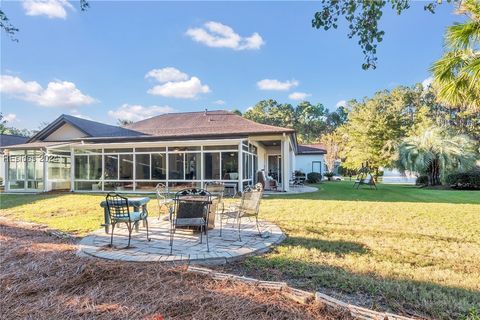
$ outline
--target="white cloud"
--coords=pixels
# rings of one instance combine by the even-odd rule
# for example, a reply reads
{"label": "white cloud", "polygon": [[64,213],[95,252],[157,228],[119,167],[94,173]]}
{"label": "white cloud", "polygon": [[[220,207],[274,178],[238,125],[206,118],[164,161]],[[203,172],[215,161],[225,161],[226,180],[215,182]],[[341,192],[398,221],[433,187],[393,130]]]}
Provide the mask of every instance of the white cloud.
{"label": "white cloud", "polygon": [[213,104],[218,105],[225,105],[226,103],[225,101],[220,99],[221,100],[217,100],[213,102]]}
{"label": "white cloud", "polygon": [[0,91],[16,98],[34,103],[40,106],[49,107],[66,107],[73,108],[94,103],[96,100],[89,96],[84,94],[78,89],[74,83],[67,81],[62,81],[58,80],[48,83],[47,88],[43,89],[41,85],[35,81],[30,81],[26,82],[18,77],[7,75],[2,75],[0,79]]}
{"label": "white cloud", "polygon": [[345,100],[341,100],[337,102],[336,105],[337,108],[341,107],[345,107],[343,108],[347,107],[347,101]]}
{"label": "white cloud", "polygon": [[301,92],[292,92],[288,97],[293,100],[305,100],[306,98],[311,96],[312,95],[307,93]]}
{"label": "white cloud", "polygon": [[258,50],[264,43],[262,37],[256,32],[248,37],[243,37],[238,34],[230,27],[219,22],[209,21],[204,24],[203,28],[191,28],[186,31],[186,34],[192,38],[193,40],[204,44],[210,47],[224,48],[228,48],[236,50]]}
{"label": "white cloud", "polygon": [[67,13],[66,8],[73,9],[73,6],[66,0],[23,0],[23,7],[27,15],[32,16],[46,15],[49,18],[59,18],[64,19],[67,17]]}
{"label": "white cloud", "polygon": [[12,122],[17,120],[17,116],[16,114],[8,113],[10,114],[6,114],[3,118],[4,120],[8,122]]}
{"label": "white cloud", "polygon": [[431,77],[430,77],[426,78],[426,79],[422,81],[422,85],[424,89],[429,88],[427,87],[431,86],[432,82],[433,82],[433,78]]}
{"label": "white cloud", "polygon": [[115,110],[108,111],[108,115],[116,119],[128,120],[133,121],[138,121],[158,115],[167,113],[171,113],[177,111],[173,108],[168,106],[155,106],[157,105],[149,106],[124,104]]}
{"label": "white cloud", "polygon": [[167,68],[157,69],[153,69],[148,72],[145,76],[145,78],[153,78],[162,83],[172,81],[183,81],[189,79],[188,75],[173,67],[165,67]]}
{"label": "white cloud", "polygon": [[299,83],[297,80],[293,80],[285,81],[284,82],[274,79],[264,79],[257,82],[257,84],[258,88],[262,90],[269,90],[286,91],[290,90],[290,89],[299,85]]}
{"label": "white cloud", "polygon": [[157,85],[147,91],[149,94],[162,96],[166,97],[186,99],[192,99],[196,98],[199,94],[204,93],[210,92],[210,88],[206,85],[202,84],[199,78],[195,77],[191,77],[189,80],[183,81],[170,81],[160,85]]}

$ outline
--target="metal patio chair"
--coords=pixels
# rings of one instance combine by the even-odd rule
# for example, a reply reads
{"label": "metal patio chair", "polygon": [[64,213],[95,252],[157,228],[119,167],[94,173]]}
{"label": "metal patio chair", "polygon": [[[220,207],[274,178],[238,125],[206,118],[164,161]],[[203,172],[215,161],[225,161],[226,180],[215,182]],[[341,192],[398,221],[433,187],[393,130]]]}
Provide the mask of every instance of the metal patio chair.
{"label": "metal patio chair", "polygon": [[170,210],[173,204],[173,199],[168,198],[168,193],[166,185],[162,183],[158,183],[155,188],[157,201],[158,205],[159,214],[158,219],[160,219],[162,212],[162,208],[166,208],[165,209],[168,214]]}
{"label": "metal patio chair", "polygon": [[206,191],[211,193],[212,195],[216,197],[215,204],[215,210],[211,210],[211,212],[217,213],[221,215],[224,211],[225,207],[224,205],[225,185],[223,182],[207,182],[205,185],[205,189]]}
{"label": "metal patio chair", "polygon": [[[261,236],[258,220],[258,216],[260,204],[261,199],[263,195],[263,187],[261,183],[258,183],[254,186],[248,186],[242,193],[240,204],[230,207],[230,210],[225,211],[222,216],[235,219],[238,227],[238,238],[241,242],[241,218],[255,218],[257,230],[259,235]],[[220,222],[220,235],[222,235],[222,231],[223,225],[221,217]]]}
{"label": "metal patio chair", "polygon": [[174,210],[170,210],[170,219],[171,223],[170,234],[170,243],[171,249],[170,253],[172,255],[175,232],[177,228],[189,228],[191,227],[200,229],[200,243],[203,243],[203,235],[205,232],[207,248],[209,252],[208,231],[208,224],[210,208],[210,205],[212,201],[212,197],[210,193],[201,189],[185,189],[176,193],[174,200]]}
{"label": "metal patio chair", "polygon": [[142,211],[135,211],[131,212],[129,206],[128,202],[128,198],[122,196],[116,193],[108,193],[106,197],[106,202],[108,211],[110,218],[110,223],[112,227],[111,234],[111,241],[110,246],[113,246],[113,240],[114,230],[117,223],[126,223],[129,234],[127,249],[130,247],[132,231],[136,223],[143,221],[145,224],[147,232],[147,240],[150,241],[149,234],[147,216],[148,218],[148,212],[144,209],[139,209]]}

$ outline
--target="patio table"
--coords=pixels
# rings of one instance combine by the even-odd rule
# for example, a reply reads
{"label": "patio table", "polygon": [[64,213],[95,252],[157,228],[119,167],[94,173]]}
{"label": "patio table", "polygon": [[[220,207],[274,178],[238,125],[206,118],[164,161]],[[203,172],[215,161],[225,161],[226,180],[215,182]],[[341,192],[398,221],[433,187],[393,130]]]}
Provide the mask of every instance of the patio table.
{"label": "patio table", "polygon": [[[133,198],[128,198],[128,206],[134,207],[134,211],[139,211],[140,207],[142,207],[142,210],[148,214],[147,208],[147,204],[150,200],[150,198],[148,197],[131,197]],[[104,224],[101,225],[105,227],[105,233],[109,234],[110,220],[110,216],[109,214],[106,200],[105,200],[100,203],[100,205],[104,210]],[[139,230],[139,226],[137,221],[135,224],[135,231],[138,232]]]}

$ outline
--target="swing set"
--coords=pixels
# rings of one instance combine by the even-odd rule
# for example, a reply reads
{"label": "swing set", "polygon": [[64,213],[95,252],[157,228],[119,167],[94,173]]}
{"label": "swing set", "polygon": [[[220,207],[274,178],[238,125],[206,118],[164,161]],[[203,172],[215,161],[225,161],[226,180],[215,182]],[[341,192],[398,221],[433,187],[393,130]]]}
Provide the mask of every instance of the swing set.
{"label": "swing set", "polygon": [[356,178],[354,183],[353,188],[360,189],[358,188],[362,185],[366,185],[373,189],[377,190],[377,188],[374,177],[372,173],[370,168],[366,162],[365,166],[362,162],[362,167],[359,169],[358,174]]}

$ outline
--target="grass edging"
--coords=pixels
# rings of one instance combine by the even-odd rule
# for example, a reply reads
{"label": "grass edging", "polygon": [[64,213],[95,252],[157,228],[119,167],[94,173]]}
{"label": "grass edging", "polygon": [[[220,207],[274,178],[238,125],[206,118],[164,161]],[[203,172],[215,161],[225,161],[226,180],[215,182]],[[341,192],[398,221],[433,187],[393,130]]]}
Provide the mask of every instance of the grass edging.
{"label": "grass edging", "polygon": [[264,281],[253,278],[240,276],[232,274],[216,272],[210,269],[201,267],[187,266],[187,272],[193,273],[207,275],[216,280],[221,280],[238,281],[254,285],[263,288],[280,291],[283,295],[292,300],[302,304],[307,304],[313,301],[319,302],[331,307],[347,311],[354,319],[369,319],[376,320],[380,319],[387,320],[411,320],[415,318],[411,318],[386,312],[380,312],[369,309],[346,303],[322,293],[318,292],[310,292],[290,287],[286,282]]}

